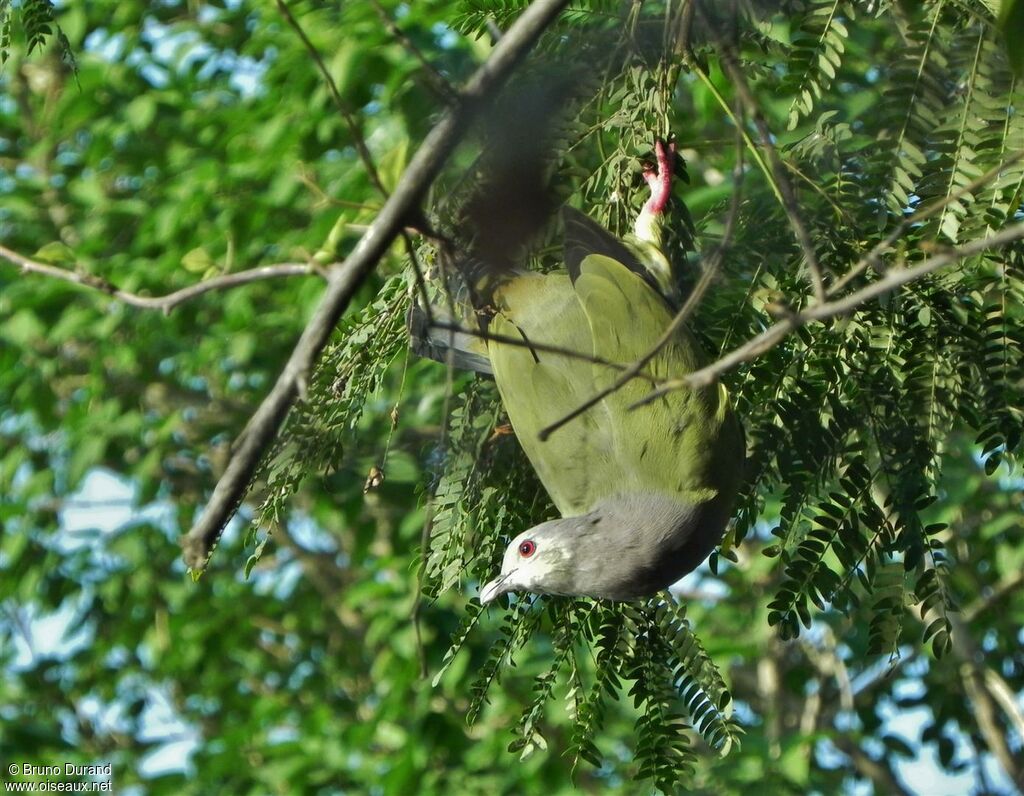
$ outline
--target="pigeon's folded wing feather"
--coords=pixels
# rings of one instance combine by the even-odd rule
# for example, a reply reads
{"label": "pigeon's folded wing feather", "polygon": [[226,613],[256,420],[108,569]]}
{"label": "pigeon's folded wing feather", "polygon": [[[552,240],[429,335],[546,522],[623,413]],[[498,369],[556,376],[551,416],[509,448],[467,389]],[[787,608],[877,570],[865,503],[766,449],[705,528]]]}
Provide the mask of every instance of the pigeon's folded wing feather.
{"label": "pigeon's folded wing feather", "polygon": [[[732,477],[723,485],[720,462],[728,461],[736,472],[743,453],[737,450],[736,425],[726,395],[718,386],[695,389],[683,388],[672,390],[652,402],[635,406],[656,387],[647,379],[638,376],[607,396],[603,402],[606,416],[611,420],[610,433],[617,461],[630,463],[628,470],[634,489],[676,496],[688,503],[700,503],[713,497],[723,488],[732,488]],[[596,255],[585,258],[575,286],[592,332],[596,356],[627,365],[642,357],[657,344],[673,319],[665,300],[649,284],[612,259]],[[657,380],[676,379],[696,370],[704,360],[700,348],[692,334],[684,327],[677,330],[644,369]],[[607,387],[619,374],[594,366],[594,379],[598,387]]]}
{"label": "pigeon's folded wing feather", "polygon": [[[520,343],[489,341],[489,353],[497,383],[517,437],[559,511],[566,516],[587,512],[610,486],[601,478],[609,472],[613,453],[608,434],[608,419],[603,408],[582,414],[542,442],[538,436],[541,429],[565,416],[593,394],[594,384],[592,365],[593,344],[589,325],[567,274],[523,274],[502,287],[496,295],[498,310],[488,329],[496,336],[514,339]],[[583,354],[583,358],[535,349],[530,343],[540,343]]]}

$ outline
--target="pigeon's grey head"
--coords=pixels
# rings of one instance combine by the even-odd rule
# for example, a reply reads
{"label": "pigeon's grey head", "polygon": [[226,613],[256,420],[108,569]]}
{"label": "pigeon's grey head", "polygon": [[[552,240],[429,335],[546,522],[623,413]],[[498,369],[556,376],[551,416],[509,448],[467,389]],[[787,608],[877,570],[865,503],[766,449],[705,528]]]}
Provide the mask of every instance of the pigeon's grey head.
{"label": "pigeon's grey head", "polygon": [[523,532],[510,541],[505,552],[499,576],[482,587],[480,594],[481,603],[486,604],[502,594],[515,591],[525,591],[549,594],[571,594],[575,554],[579,538],[578,528],[581,517],[548,521]]}
{"label": "pigeon's grey head", "polygon": [[696,505],[686,505],[665,496],[641,493],[611,499],[584,515],[548,521],[521,533],[511,541],[505,551],[500,574],[481,588],[480,599],[484,605],[504,593],[519,591],[556,595],[575,595],[616,600],[631,600],[654,594],[696,567],[710,552],[720,539],[727,514],[715,499]]}

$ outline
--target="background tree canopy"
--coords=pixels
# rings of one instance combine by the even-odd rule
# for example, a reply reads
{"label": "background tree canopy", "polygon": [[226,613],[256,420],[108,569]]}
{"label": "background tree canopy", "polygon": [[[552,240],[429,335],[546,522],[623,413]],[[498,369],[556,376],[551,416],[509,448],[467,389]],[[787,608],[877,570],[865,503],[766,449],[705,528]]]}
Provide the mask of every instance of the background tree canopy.
{"label": "background tree canopy", "polygon": [[[676,253],[716,270],[691,322],[715,357],[742,352],[714,371],[733,392],[748,434],[748,483],[723,548],[668,599],[625,605],[530,597],[482,612],[472,594],[496,570],[505,539],[554,511],[505,423],[493,383],[409,356],[404,323],[418,269],[436,270],[432,241],[408,230],[361,283],[201,578],[188,577],[179,542],[197,519],[254,410],[270,389],[333,276],[345,268],[432,127],[527,7],[523,0],[80,3],[0,3],[0,661],[0,771],[12,764],[112,763],[119,793],[411,793],[634,792],[1009,793],[1024,787],[1024,484],[1014,467],[1024,444],[1024,115],[1024,4],[1018,0],[810,0],[788,3],[574,2],[540,38],[507,87],[515,91],[560,63],[579,73],[548,156],[556,193],[622,234],[642,200],[637,166],[656,133],[676,132],[689,183],[676,188]],[[469,128],[421,206],[434,227],[452,235],[479,153],[496,139],[486,121]],[[536,268],[558,263],[556,229],[529,248]]]}

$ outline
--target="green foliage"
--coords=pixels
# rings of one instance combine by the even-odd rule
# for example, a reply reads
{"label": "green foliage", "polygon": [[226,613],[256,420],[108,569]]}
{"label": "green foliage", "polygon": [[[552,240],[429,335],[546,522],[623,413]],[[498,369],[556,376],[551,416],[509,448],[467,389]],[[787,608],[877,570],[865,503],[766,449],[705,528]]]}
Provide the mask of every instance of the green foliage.
{"label": "green foliage", "polygon": [[1007,53],[1015,73],[1019,76],[1024,76],[1024,39],[1024,5],[1018,0],[1002,0],[999,13],[999,23],[1006,40]]}
{"label": "green foliage", "polygon": [[791,53],[786,72],[787,92],[796,96],[790,106],[787,125],[788,130],[794,128],[813,111],[816,102],[829,88],[842,64],[842,58],[849,33],[846,23],[855,18],[854,3],[837,0],[813,3],[809,6],[803,19],[796,22],[791,40]]}
{"label": "green foliage", "polygon": [[[328,473],[340,467],[345,458],[345,451],[373,394],[378,391],[395,359],[406,350],[405,317],[408,304],[408,293],[403,276],[393,276],[382,285],[379,294],[355,316],[343,320],[333,341],[327,347],[307,386],[307,398],[296,405],[277,444],[264,461],[263,470],[257,477],[265,483],[265,497],[250,526],[254,534],[261,528],[272,528],[288,517],[288,505],[310,473]],[[256,563],[265,545],[263,539],[247,564],[247,574]]]}
{"label": "green foliage", "polygon": [[[0,721],[0,749],[34,763],[113,761],[117,788],[155,793],[380,791],[384,793],[639,791],[839,793],[861,780],[886,793],[911,740],[893,736],[886,710],[925,709],[920,743],[935,746],[947,773],[964,765],[955,749],[994,750],[963,679],[964,661],[984,660],[988,680],[1021,691],[1019,573],[1024,567],[1021,481],[1013,476],[1024,445],[1024,249],[1018,244],[962,261],[836,319],[810,323],[724,376],[749,435],[748,483],[713,571],[689,579],[681,594],[631,606],[528,597],[485,611],[466,595],[495,573],[507,538],[554,513],[505,421],[493,383],[407,358],[404,325],[412,282],[396,246],[339,326],[242,509],[251,533],[228,532],[198,586],[184,579],[176,542],[208,495],[251,411],[273,383],[322,290],[317,276],[207,293],[166,316],[127,308],[104,295],[0,265]],[[278,262],[343,259],[381,201],[311,56],[271,5],[22,3],[0,5],[0,51],[9,54],[0,106],[0,232],[5,246],[143,294],[161,294],[215,275]],[[741,18],[736,26],[742,71],[773,135],[829,287],[892,233],[896,243],[850,277],[840,295],[1021,220],[1024,187],[1024,118],[1011,21],[1022,3],[937,0],[915,3],[811,2]],[[540,48],[546,58],[566,47],[590,69],[587,97],[561,128],[551,159],[558,193],[622,235],[643,199],[637,164],[655,133],[677,132],[689,182],[676,188],[677,256],[721,244],[733,191],[743,198],[723,267],[692,324],[713,355],[733,349],[812,297],[803,257],[764,168],[734,145],[737,102],[711,22],[694,21],[692,64],[680,55],[678,4],[595,2],[576,2]],[[294,2],[290,6],[353,110],[389,187],[439,109],[421,60],[384,28],[372,5]],[[457,84],[525,2],[383,4],[432,67]],[[69,531],[80,486],[106,471],[128,489],[123,522]],[[150,712],[165,704],[194,742],[186,766],[155,774],[143,764],[159,748]],[[32,653],[33,616],[70,615],[82,642]],[[433,194],[456,197],[480,139],[461,150]],[[77,87],[46,40],[63,32],[78,58]],[[559,264],[553,230],[537,243],[533,267]],[[372,467],[384,482],[363,493]],[[730,177],[743,156],[742,188]]]}
{"label": "green foliage", "polygon": [[15,15],[19,17],[28,55],[43,46],[50,37],[55,38],[62,58],[75,68],[75,60],[73,50],[65,33],[56,22],[52,0],[24,0],[16,9],[10,0],[4,0],[0,5],[0,64],[6,64],[10,56]]}
{"label": "green foliage", "polygon": [[[444,453],[445,461],[431,500],[431,521],[428,553],[425,557],[423,583],[426,595],[433,596],[453,588],[464,588],[471,577],[482,581],[501,552],[500,538],[510,534],[516,523],[535,513],[539,486],[524,456],[508,435],[494,436],[500,413],[500,405],[494,384],[475,381],[468,384],[464,393],[455,398],[447,419],[449,446]],[[481,526],[487,522],[491,533],[485,538],[472,530]]]}
{"label": "green foliage", "polygon": [[[867,651],[894,654],[904,639],[906,611],[912,607],[923,623],[919,636],[939,657],[950,651],[955,600],[948,586],[950,562],[944,541],[948,527],[922,518],[935,501],[952,428],[974,427],[990,472],[1021,454],[1022,416],[1016,407],[1022,386],[1020,345],[1021,282],[1012,265],[1020,256],[1020,245],[961,265],[837,321],[810,325],[729,377],[751,437],[751,486],[733,530],[734,544],[746,541],[775,495],[780,497],[774,544],[764,550],[783,564],[766,620],[789,640],[835,609],[864,617]],[[812,3],[791,24],[787,41],[756,39],[761,52],[745,51],[758,96],[791,99],[785,118],[793,134],[784,144],[790,173],[815,189],[801,185],[801,211],[813,230],[816,254],[836,278],[913,211],[929,208],[879,266],[919,260],[933,243],[958,243],[988,233],[1011,220],[1021,205],[1019,160],[997,169],[1018,151],[1019,95],[987,10],[955,8],[941,2],[858,13],[854,3]],[[712,662],[701,667],[669,647],[651,647],[654,634],[667,634],[666,612],[648,608],[612,608],[626,633],[582,636],[584,643],[605,642],[588,696],[575,711],[573,755],[596,762],[601,757],[590,738],[606,711],[602,684],[628,679],[636,705],[638,770],[664,790],[694,763],[682,729],[693,724],[713,747],[734,736],[726,720],[695,709],[716,704],[712,696],[694,703],[691,695],[726,692]],[[637,197],[628,163],[646,135],[661,123],[663,74],[648,63],[607,76],[598,96],[567,135],[565,179],[577,181],[587,211],[623,233],[633,210],[625,203],[608,205],[608,197]],[[748,298],[767,293],[803,304],[809,293],[798,268],[800,252],[786,231],[785,211],[758,186],[747,185],[724,288],[704,306],[697,326],[715,343],[753,338],[764,324],[764,311]],[[529,748],[540,709],[570,654],[569,619],[556,629],[552,667],[540,678],[516,748]],[[451,541],[452,483],[464,483],[467,495],[483,494],[474,477],[480,449],[470,446],[439,491],[446,544]],[[463,523],[505,528],[510,517],[472,498],[473,509],[458,508]],[[487,573],[449,550],[433,567],[451,573],[442,585],[453,584],[460,566]],[[829,109],[813,118],[820,101],[839,106],[833,86],[841,69],[849,113]],[[461,29],[483,31],[485,10],[472,5],[460,20]],[[680,668],[681,685],[654,672],[667,659]],[[865,64],[864,53],[892,52],[889,61]],[[580,669],[575,666],[565,688],[575,699]],[[508,536],[537,519],[529,512],[508,530]],[[579,156],[587,148],[610,152],[599,160]],[[870,271],[851,282],[851,289],[877,278]],[[676,112],[686,114],[687,99],[677,100]],[[617,136],[614,147],[604,147],[605,134]],[[627,632],[640,621],[650,632]],[[458,415],[459,428],[473,420]]]}

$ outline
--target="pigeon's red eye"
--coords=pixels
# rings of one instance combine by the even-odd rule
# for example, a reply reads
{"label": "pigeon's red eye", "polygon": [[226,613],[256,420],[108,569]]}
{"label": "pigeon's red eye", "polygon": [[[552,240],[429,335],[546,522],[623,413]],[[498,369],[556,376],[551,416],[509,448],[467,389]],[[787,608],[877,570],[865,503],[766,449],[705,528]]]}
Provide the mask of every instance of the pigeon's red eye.
{"label": "pigeon's red eye", "polygon": [[535,541],[530,540],[524,540],[519,546],[519,552],[521,557],[529,557],[533,555],[536,549]]}

